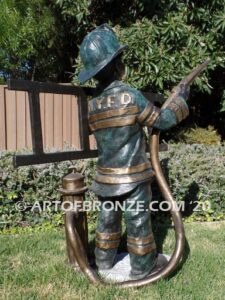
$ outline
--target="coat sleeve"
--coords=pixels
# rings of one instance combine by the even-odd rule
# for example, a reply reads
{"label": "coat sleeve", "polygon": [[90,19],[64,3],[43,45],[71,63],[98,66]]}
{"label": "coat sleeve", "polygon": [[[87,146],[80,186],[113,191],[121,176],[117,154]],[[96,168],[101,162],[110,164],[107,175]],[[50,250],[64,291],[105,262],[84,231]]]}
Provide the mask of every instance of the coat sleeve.
{"label": "coat sleeve", "polygon": [[139,109],[139,113],[137,117],[137,120],[140,125],[150,127],[156,128],[162,130],[166,130],[178,124],[189,115],[189,111],[188,106],[184,98],[179,95],[169,104],[167,108],[163,109],[159,109],[159,108],[155,106],[143,96],[141,92],[138,91],[136,94],[136,104]]}

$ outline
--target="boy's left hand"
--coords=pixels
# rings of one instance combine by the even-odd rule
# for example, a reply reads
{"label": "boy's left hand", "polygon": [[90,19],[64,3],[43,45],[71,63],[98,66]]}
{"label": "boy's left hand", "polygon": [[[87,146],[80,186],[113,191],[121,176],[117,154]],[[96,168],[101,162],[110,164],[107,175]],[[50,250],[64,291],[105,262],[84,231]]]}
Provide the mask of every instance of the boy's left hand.
{"label": "boy's left hand", "polygon": [[188,99],[190,92],[190,87],[189,85],[181,84],[179,90],[178,94],[186,100]]}

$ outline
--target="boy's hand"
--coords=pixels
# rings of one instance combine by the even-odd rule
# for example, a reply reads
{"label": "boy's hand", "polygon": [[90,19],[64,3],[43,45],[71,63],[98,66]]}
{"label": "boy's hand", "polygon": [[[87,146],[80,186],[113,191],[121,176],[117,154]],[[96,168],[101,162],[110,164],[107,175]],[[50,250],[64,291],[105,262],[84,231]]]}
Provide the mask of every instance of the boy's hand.
{"label": "boy's hand", "polygon": [[181,84],[179,87],[179,93],[178,91],[179,96],[183,97],[186,101],[187,100],[189,96],[190,92],[190,87],[189,85]]}

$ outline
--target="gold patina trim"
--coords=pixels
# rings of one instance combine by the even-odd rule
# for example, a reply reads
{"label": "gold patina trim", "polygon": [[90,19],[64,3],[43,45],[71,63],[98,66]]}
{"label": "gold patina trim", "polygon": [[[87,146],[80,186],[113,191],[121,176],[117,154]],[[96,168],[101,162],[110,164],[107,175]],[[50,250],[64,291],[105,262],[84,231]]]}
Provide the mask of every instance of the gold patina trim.
{"label": "gold patina trim", "polygon": [[134,125],[136,121],[136,116],[134,115],[132,116],[124,117],[114,118],[107,120],[101,121],[95,122],[97,123],[89,124],[89,125],[92,131],[93,131],[106,128],[115,127],[119,127],[131,125]]}
{"label": "gold patina trim", "polygon": [[173,102],[169,104],[167,108],[171,109],[174,113],[175,113],[176,117],[178,123],[182,121],[183,119],[183,115],[182,110],[181,110],[179,105],[177,103]]}
{"label": "gold patina trim", "polygon": [[175,100],[168,105],[168,108],[172,110],[176,115],[177,121],[178,123],[182,121],[184,119],[189,115],[189,110],[187,106],[181,101],[180,102],[180,98],[176,98]]}
{"label": "gold patina trim", "polygon": [[156,250],[156,246],[155,242],[154,242],[150,244],[145,246],[136,246],[129,244],[127,244],[127,248],[129,253],[131,253],[142,256],[146,254],[150,253]]}
{"label": "gold patina trim", "polygon": [[100,240],[116,240],[120,239],[121,233],[122,232],[111,233],[107,233],[103,232],[105,233],[96,232],[96,238]]}
{"label": "gold patina trim", "polygon": [[139,123],[143,123],[144,121],[150,113],[152,113],[153,108],[154,106],[150,103],[149,103],[142,112],[137,118],[137,119]]}
{"label": "gold patina trim", "polygon": [[154,171],[150,171],[152,172],[147,172],[131,176],[123,176],[123,177],[102,175],[98,173],[97,174],[94,180],[100,183],[114,184],[131,183],[153,178],[154,174],[155,174]]}
{"label": "gold patina trim", "polygon": [[151,168],[151,166],[150,162],[145,162],[147,163],[144,163],[134,166],[123,168],[106,168],[98,166],[97,167],[97,171],[98,171],[103,174],[129,174],[141,172],[147,169]]}
{"label": "gold patina trim", "polygon": [[91,115],[89,115],[88,120],[89,118],[89,122],[94,122],[102,119],[106,119],[112,117],[124,115],[129,114],[133,114],[138,113],[139,110],[137,106],[128,106],[130,107],[125,107],[123,108],[110,110],[103,112],[98,113]]}
{"label": "gold patina trim", "polygon": [[96,240],[95,244],[97,245],[95,246],[101,249],[114,249],[118,247],[120,242],[120,240],[114,241],[102,241]]}
{"label": "gold patina trim", "polygon": [[187,107],[183,107],[182,109],[184,120],[189,114],[189,109]]}
{"label": "gold patina trim", "polygon": [[184,99],[180,97],[181,98],[177,98],[175,102],[177,104],[178,104],[182,113],[182,119],[185,119],[189,114],[189,109],[185,104],[184,102],[179,99],[183,99],[184,101]]}
{"label": "gold patina trim", "polygon": [[127,236],[127,243],[136,245],[140,245],[140,246],[154,242],[154,238],[153,234],[149,234],[149,235],[145,237],[141,237],[135,238],[136,237]]}
{"label": "gold patina trim", "polygon": [[145,124],[147,127],[151,127],[154,123],[158,117],[160,113],[161,110],[158,108],[154,106],[153,112],[151,114],[147,119],[145,122]]}

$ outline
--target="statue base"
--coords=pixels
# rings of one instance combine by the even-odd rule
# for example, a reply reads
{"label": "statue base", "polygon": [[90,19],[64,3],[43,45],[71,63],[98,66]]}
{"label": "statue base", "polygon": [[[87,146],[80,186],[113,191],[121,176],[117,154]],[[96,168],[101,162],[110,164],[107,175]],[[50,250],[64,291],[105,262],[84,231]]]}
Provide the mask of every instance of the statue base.
{"label": "statue base", "polygon": [[[106,281],[111,282],[121,282],[131,280],[130,275],[131,268],[130,263],[130,259],[129,254],[124,252],[125,253],[118,253],[116,257],[114,266],[110,269],[106,270],[99,270],[98,272],[101,277]],[[150,275],[158,271],[167,264],[171,256],[163,254],[158,254],[157,264],[150,274],[148,275]]]}

